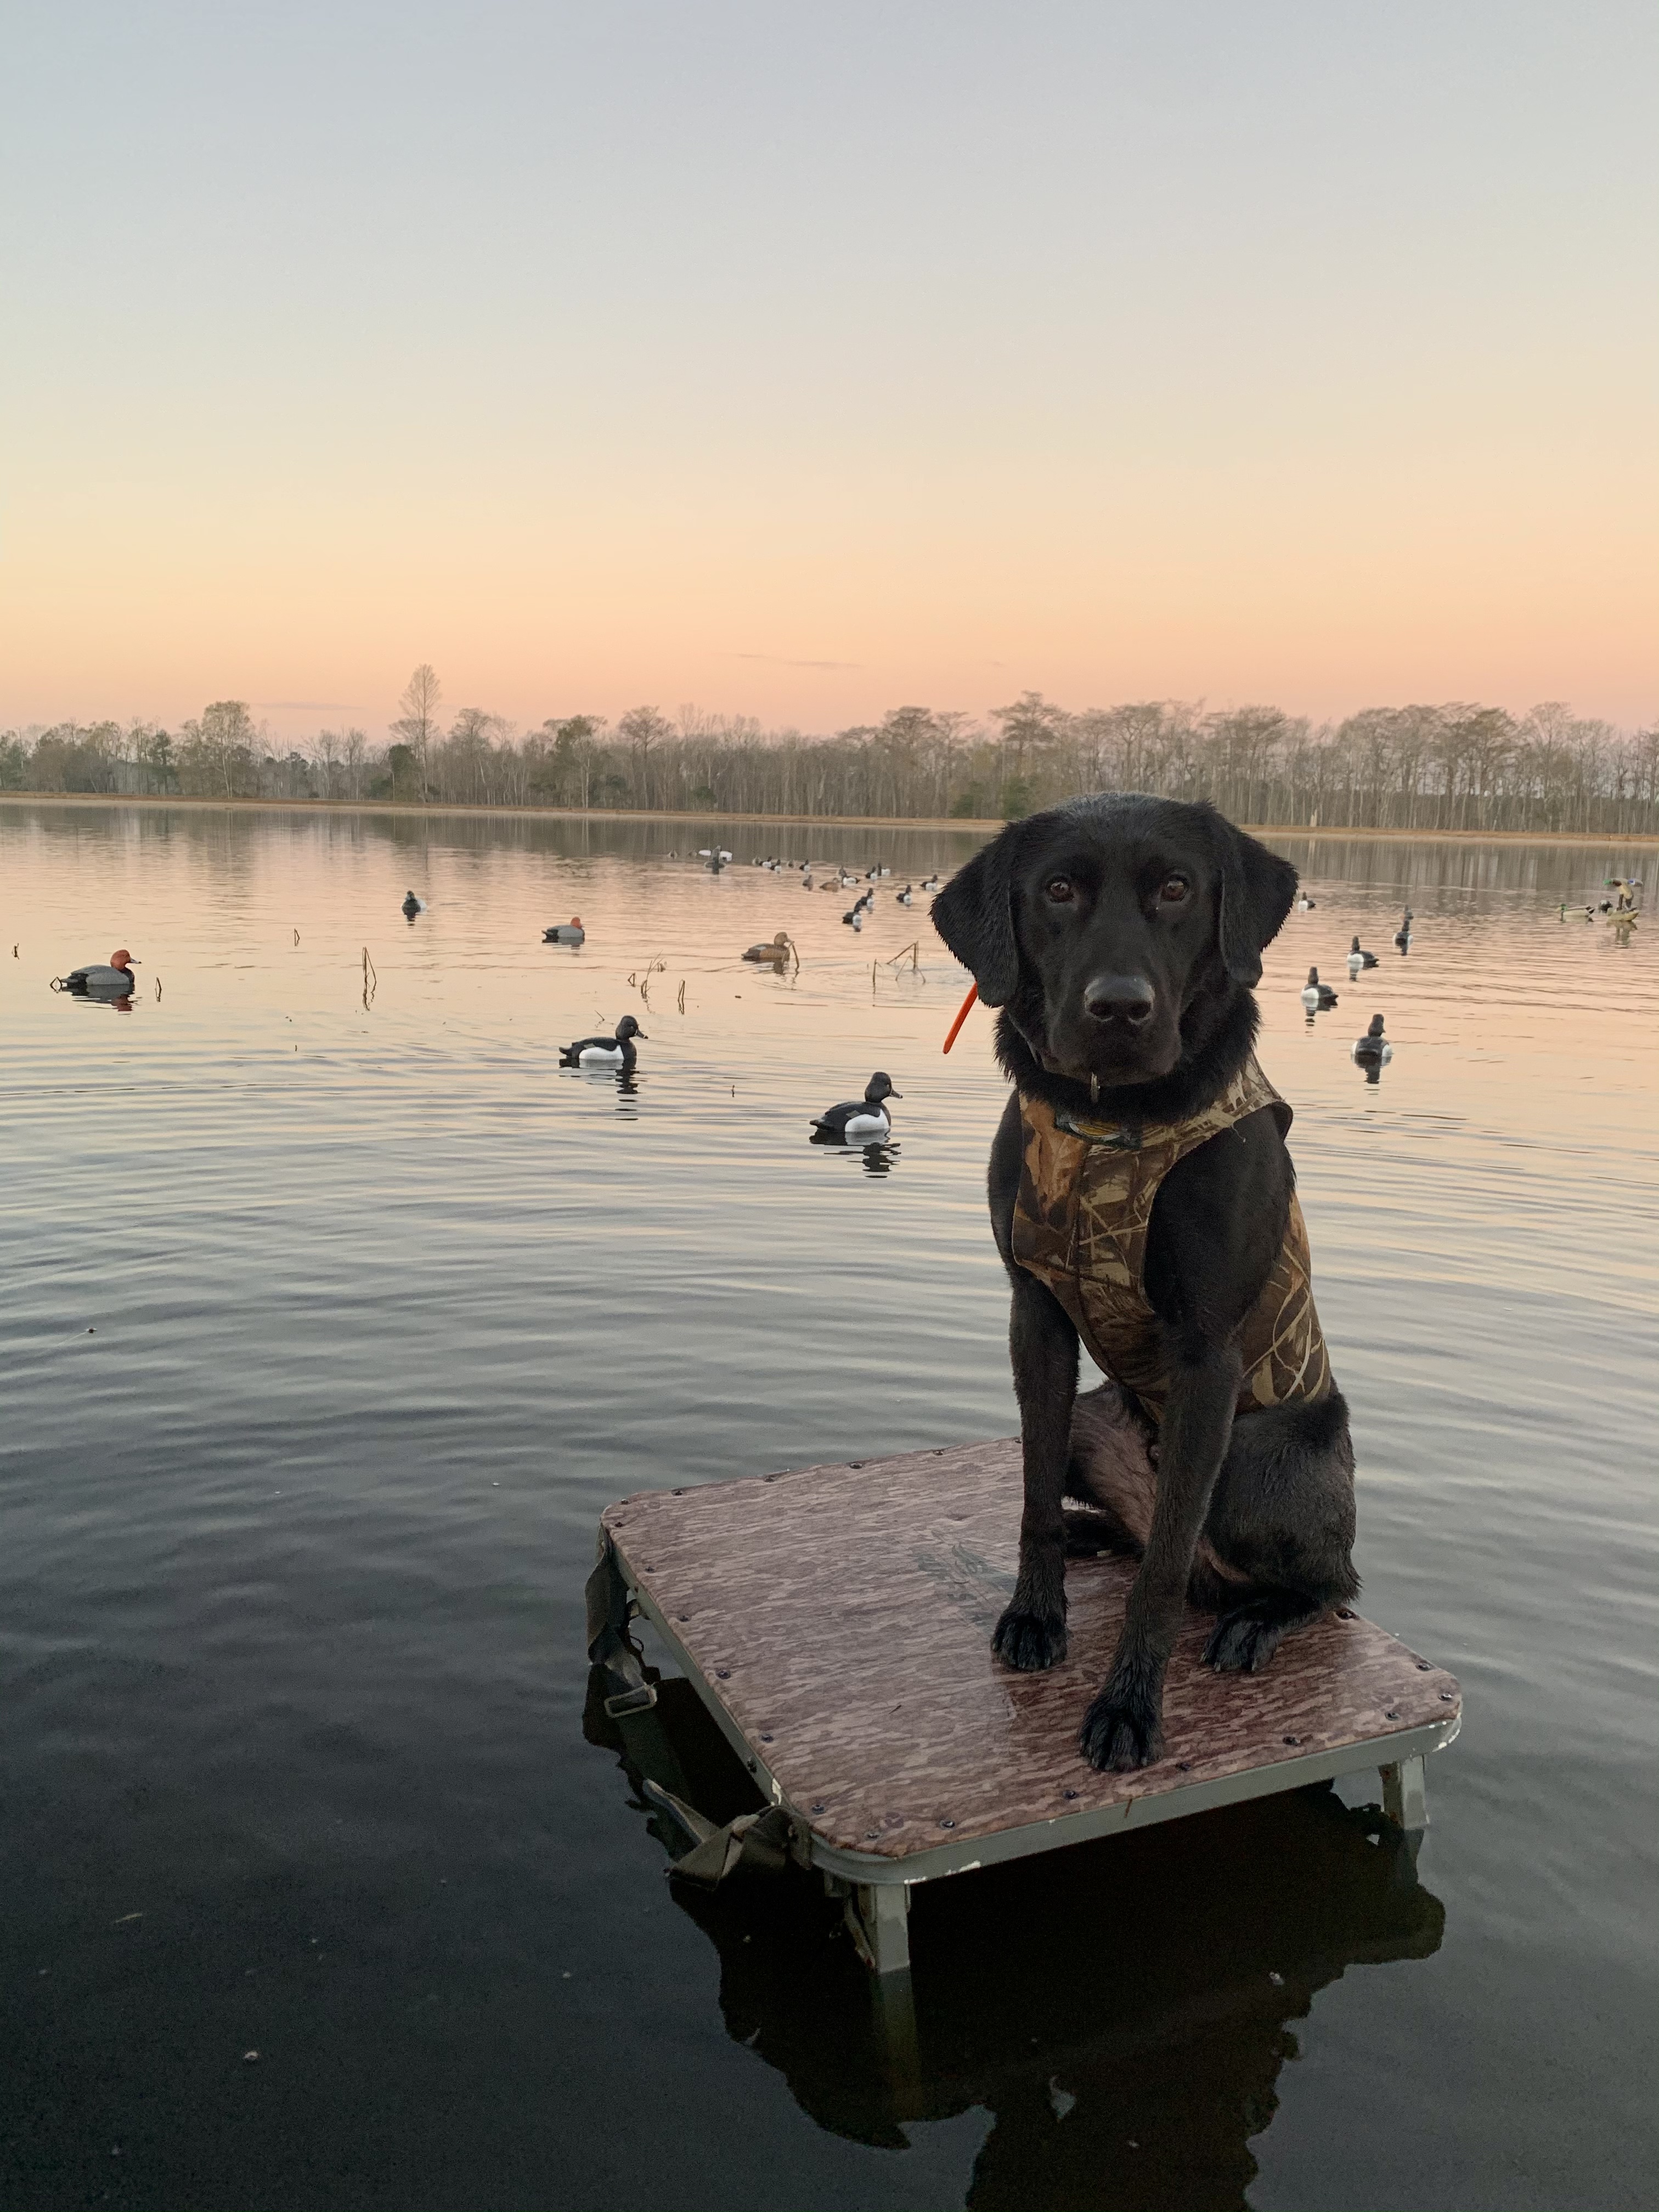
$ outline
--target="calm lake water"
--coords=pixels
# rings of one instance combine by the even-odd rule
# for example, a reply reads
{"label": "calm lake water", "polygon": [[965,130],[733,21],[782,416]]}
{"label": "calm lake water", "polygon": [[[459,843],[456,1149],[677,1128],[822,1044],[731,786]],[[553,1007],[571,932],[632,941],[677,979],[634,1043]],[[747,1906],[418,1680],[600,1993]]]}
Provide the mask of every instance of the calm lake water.
{"label": "calm lake water", "polygon": [[[840,923],[851,896],[668,857],[684,826],[0,806],[3,1155],[3,2009],[0,2198],[16,2208],[1478,2208],[1647,2206],[1654,2172],[1655,1315],[1659,909],[1628,939],[1557,912],[1644,856],[1605,849],[1282,841],[1318,899],[1267,956],[1263,1062],[1285,1096],[1332,1357],[1354,1408],[1365,1610],[1462,1679],[1462,1738],[1430,1768],[1431,1831],[1415,1874],[1348,1790],[1198,1820],[924,1891],[915,1917],[920,2071],[889,2081],[869,2030],[865,1972],[803,1883],[687,1904],[615,1753],[585,1741],[581,1591],[601,1507],[629,1492],[1009,1432],[1005,1289],[983,1214],[983,1160],[1002,1096],[982,1012],[939,1054],[965,980],[895,888],[966,857],[966,837],[728,828],[733,849],[894,865],[860,939]],[[904,1095],[885,1156],[814,1150],[806,1121],[884,1066]],[[634,1011],[647,1034],[635,1085],[557,1070],[555,1046]],[[47,980],[124,944],[143,963],[131,1013],[51,995]],[[1347,1051],[1382,1010],[1396,1056],[1370,1086]],[[744,970],[736,952],[787,927],[799,974]],[[1341,1005],[1310,1024],[1296,994],[1316,961]],[[1356,930],[1383,965],[1350,987],[1343,957]],[[580,914],[580,951],[543,946],[541,925]],[[1408,958],[1389,945],[1405,901],[1419,917]]]}

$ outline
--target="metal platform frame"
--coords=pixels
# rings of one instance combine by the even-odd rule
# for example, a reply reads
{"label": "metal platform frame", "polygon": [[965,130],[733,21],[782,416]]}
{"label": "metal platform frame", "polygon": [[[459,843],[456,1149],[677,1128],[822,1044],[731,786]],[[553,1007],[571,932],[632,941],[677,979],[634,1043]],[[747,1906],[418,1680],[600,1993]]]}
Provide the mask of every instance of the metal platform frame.
{"label": "metal platform frame", "polygon": [[[815,1833],[809,1813],[790,1803],[757,1746],[744,1736],[659,1606],[630,1571],[623,1552],[601,1534],[601,1565],[608,1551],[625,1597],[628,1615],[645,1619],[696,1689],[703,1704],[764,1797],[788,1817],[790,1853],[799,1864],[819,1872],[830,1893],[842,1899],[848,1928],[861,1955],[878,1978],[906,1974],[910,1966],[908,1921],[911,1892],[917,1885],[1114,1834],[1372,1770],[1381,1775],[1383,1812],[1404,1832],[1419,1836],[1427,1825],[1425,1759],[1454,1741],[1461,1724],[1461,1708],[1440,1720],[1206,1780],[962,1841],[941,1844],[901,1859],[846,1850]],[[655,1695],[631,1692],[633,1711],[647,1710]],[[607,1708],[627,1705],[626,1697],[607,1700]]]}

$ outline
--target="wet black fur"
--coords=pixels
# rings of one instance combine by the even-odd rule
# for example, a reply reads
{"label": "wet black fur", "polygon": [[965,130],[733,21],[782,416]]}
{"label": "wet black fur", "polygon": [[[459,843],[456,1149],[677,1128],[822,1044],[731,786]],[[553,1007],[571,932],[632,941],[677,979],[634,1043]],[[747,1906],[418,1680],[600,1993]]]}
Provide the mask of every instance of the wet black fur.
{"label": "wet black fur", "polygon": [[[1251,986],[1297,892],[1295,869],[1207,807],[1128,793],[1078,801],[1012,824],[960,872],[933,904],[935,927],[1000,1014],[998,1057],[1018,1088],[1101,1115],[1178,1120],[1208,1105],[1248,1056],[1259,1022]],[[1204,1655],[1218,1669],[1261,1668],[1285,1634],[1356,1594],[1352,1462],[1346,1403],[1334,1387],[1322,1400],[1233,1416],[1241,1368],[1237,1333],[1272,1271],[1284,1234],[1295,1177],[1276,1110],[1255,1113],[1181,1160],[1160,1185],[1149,1229],[1144,1286],[1164,1330],[1170,1391],[1157,1446],[1158,1489],[1150,1531],[1112,1669],[1082,1724],[1083,1747],[1097,1767],[1138,1767],[1160,1755],[1162,1682],[1187,1601],[1223,1613]],[[1011,1237],[1022,1160],[1018,1094],[1011,1097],[993,1145],[988,1182],[994,1233],[1012,1281],[1011,1352],[1021,1419],[1024,1487],[1018,1587],[993,1637],[998,1656],[1022,1670],[1052,1666],[1066,1652],[1063,1496],[1094,1497],[1083,1421],[1073,1441],[1079,1346],[1072,1322],[1048,1288],[1014,1263]],[[1091,1011],[1132,988],[1152,993],[1152,1008],[1139,1024]],[[1230,1581],[1198,1563],[1200,1532],[1233,1576]],[[1172,904],[1161,891],[1174,873],[1190,889]],[[1072,894],[1057,904],[1048,886],[1063,878]]]}

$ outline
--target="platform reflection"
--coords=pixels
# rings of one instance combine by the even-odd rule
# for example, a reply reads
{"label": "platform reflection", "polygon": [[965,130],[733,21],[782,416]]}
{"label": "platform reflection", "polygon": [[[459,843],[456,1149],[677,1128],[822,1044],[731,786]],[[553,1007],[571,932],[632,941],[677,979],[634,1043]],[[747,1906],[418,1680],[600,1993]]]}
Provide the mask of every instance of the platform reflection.
{"label": "platform reflection", "polygon": [[[907,2126],[982,2108],[991,2118],[964,2203],[986,2212],[1056,2212],[1056,2208],[1243,2207],[1257,2168],[1250,2143],[1273,2123],[1279,2069],[1299,2055],[1296,2028],[1316,1994],[1352,1967],[1429,1958],[1443,1941],[1444,1907],[1419,1881],[1414,1845],[1371,1806],[1352,1809],[1324,1785],[920,1887],[914,1893],[908,1997],[884,2005],[815,1875],[742,1870],[714,1893],[675,1882],[674,1898],[718,1950],[726,2032],[782,2075],[802,2110],[836,2135],[901,2151]],[[693,1800],[722,1820],[758,1801],[687,1683],[663,1682],[659,1706]],[[601,1713],[589,1702],[589,1740],[612,1742],[641,1812],[671,1851],[685,1842],[652,1809]]]}

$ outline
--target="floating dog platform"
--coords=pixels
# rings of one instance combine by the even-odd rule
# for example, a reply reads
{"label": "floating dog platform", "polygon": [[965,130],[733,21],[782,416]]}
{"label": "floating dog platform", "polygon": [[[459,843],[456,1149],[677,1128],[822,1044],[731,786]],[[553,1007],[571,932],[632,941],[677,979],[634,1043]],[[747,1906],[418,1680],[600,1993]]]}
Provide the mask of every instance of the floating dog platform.
{"label": "floating dog platform", "polygon": [[647,1718],[655,1694],[625,1643],[628,1616],[646,1618],[686,1674],[770,1806],[773,1836],[846,1899],[848,1920],[866,1962],[883,1975],[908,1968],[909,1892],[915,1884],[1372,1768],[1381,1771],[1385,1812],[1408,1832],[1425,1826],[1425,1758],[1453,1741],[1462,1719],[1459,1686],[1449,1674],[1347,1608],[1289,1638],[1261,1674],[1219,1674],[1200,1663],[1211,1620],[1189,1613],[1170,1667],[1164,1698],[1164,1752],[1156,1765],[1129,1773],[1097,1772],[1079,1750],[1079,1726],[1110,1663],[1136,1565],[1109,1553],[1067,1560],[1069,1656],[1046,1674],[1016,1674],[993,1659],[988,1637],[1013,1588],[1022,1492],[1018,1441],[1005,1440],[638,1495],[605,1510],[590,1601],[590,1656],[607,1667],[607,1712],[623,1724]]}

